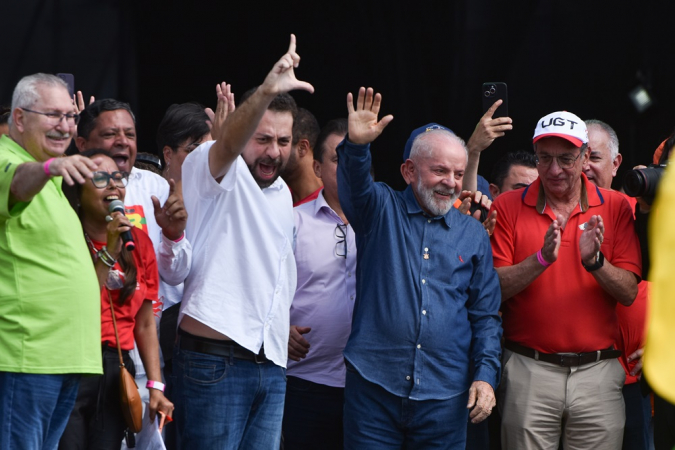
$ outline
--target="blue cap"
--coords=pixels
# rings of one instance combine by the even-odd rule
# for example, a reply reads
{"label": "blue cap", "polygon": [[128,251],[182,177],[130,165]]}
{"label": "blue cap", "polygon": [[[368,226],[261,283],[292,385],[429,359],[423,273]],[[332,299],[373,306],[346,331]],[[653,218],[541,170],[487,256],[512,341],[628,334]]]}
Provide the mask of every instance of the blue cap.
{"label": "blue cap", "polygon": [[430,123],[426,125],[418,128],[413,131],[410,136],[406,143],[403,156],[403,160],[405,161],[409,159],[412,147],[414,140],[421,134],[433,130],[439,129],[448,131],[452,133],[452,130],[445,127],[436,123]]}

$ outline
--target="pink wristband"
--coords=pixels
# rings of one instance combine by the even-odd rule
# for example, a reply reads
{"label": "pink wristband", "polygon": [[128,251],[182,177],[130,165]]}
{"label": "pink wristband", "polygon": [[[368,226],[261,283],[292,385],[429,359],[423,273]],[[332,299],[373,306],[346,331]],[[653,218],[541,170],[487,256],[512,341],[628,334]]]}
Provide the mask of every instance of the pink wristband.
{"label": "pink wristband", "polygon": [[538,262],[544,267],[549,267],[552,263],[547,262],[543,257],[542,254],[542,250],[540,249],[536,254]]}
{"label": "pink wristband", "polygon": [[49,169],[51,162],[56,158],[51,158],[46,161],[45,161],[43,165],[43,169],[46,175],[50,177],[52,176],[49,170]]}
{"label": "pink wristband", "polygon": [[146,388],[151,389],[155,389],[164,392],[165,388],[164,384],[160,382],[151,380],[148,380],[146,384]]}

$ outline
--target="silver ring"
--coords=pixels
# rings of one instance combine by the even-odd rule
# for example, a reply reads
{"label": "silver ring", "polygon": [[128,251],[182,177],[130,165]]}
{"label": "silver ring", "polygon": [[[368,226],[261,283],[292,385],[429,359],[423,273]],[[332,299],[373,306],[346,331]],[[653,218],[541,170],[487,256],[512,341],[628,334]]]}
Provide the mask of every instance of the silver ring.
{"label": "silver ring", "polygon": [[107,221],[105,222],[109,222],[113,221],[113,219],[110,215],[106,215],[105,220]]}

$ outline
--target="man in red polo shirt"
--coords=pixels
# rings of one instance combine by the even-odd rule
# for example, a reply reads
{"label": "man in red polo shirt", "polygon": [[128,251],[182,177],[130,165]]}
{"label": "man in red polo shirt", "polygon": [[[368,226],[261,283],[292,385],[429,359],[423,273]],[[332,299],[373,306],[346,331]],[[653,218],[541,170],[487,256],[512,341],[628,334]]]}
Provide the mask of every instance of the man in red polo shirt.
{"label": "man in red polo shirt", "polygon": [[620,351],[613,350],[618,328],[615,304],[631,305],[636,296],[641,267],[640,250],[629,205],[620,194],[593,186],[582,172],[589,159],[587,130],[583,121],[570,112],[555,112],[538,121],[533,140],[539,177],[530,187],[501,194],[493,204],[498,218],[492,241],[494,263],[500,278],[505,345],[502,382],[498,392],[502,417],[502,445],[508,449],[556,448],[562,435],[564,449],[621,449],[625,414],[621,388],[626,377],[619,361]]}

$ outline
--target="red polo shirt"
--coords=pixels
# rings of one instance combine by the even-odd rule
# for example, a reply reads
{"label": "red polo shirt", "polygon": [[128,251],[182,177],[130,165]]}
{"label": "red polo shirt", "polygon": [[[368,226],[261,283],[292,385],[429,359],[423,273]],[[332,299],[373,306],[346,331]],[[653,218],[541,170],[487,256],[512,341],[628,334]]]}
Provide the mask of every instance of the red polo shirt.
{"label": "red polo shirt", "polygon": [[[617,302],[599,286],[594,277],[583,268],[578,244],[584,225],[592,215],[600,215],[604,220],[605,232],[601,251],[611,264],[641,276],[641,256],[638,240],[634,229],[633,214],[628,202],[619,193],[595,187],[582,173],[582,190],[580,202],[570,216],[562,233],[558,259],[525,289],[502,304],[504,339],[547,353],[576,352],[588,352],[611,347],[617,340],[618,327],[616,311]],[[496,226],[491,240],[495,268],[516,265],[542,248],[545,234],[556,215],[546,203],[541,183],[538,179],[528,187],[502,194],[494,201],[492,208],[498,211]]]}

